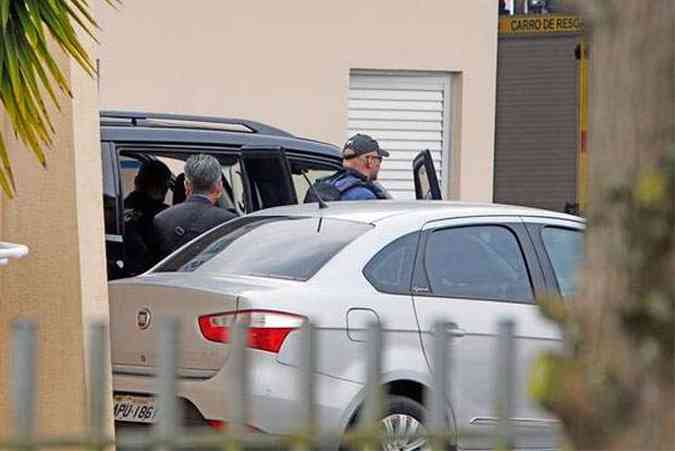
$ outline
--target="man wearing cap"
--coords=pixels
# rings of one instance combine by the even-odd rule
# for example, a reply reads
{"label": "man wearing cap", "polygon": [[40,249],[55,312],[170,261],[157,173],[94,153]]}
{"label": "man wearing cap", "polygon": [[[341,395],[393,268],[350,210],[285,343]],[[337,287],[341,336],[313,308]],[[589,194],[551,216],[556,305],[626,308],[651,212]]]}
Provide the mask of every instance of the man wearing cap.
{"label": "man wearing cap", "polygon": [[[377,178],[383,158],[389,156],[388,152],[380,148],[376,140],[365,134],[355,134],[345,144],[343,150],[343,169],[328,177],[318,180],[315,184],[315,190],[325,201],[344,200],[363,200],[386,199],[387,197],[383,190],[373,183]],[[316,201],[310,189],[305,199],[305,203]]]}

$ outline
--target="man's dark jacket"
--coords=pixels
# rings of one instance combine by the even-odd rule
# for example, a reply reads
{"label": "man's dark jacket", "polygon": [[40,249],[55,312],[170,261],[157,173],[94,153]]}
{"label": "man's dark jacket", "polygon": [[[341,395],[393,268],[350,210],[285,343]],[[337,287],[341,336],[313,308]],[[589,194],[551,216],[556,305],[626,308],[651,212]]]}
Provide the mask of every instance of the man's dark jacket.
{"label": "man's dark jacket", "polygon": [[126,260],[124,271],[125,276],[134,276],[146,271],[159,260],[159,250],[153,225],[154,217],[162,211],[169,207],[161,201],[152,198],[144,192],[138,191],[133,191],[124,199],[124,245]]}
{"label": "man's dark jacket", "polygon": [[214,227],[235,218],[237,215],[227,210],[214,206],[209,199],[204,196],[191,196],[184,202],[163,211],[155,217],[154,224],[158,239],[161,258],[165,257],[186,243]]}

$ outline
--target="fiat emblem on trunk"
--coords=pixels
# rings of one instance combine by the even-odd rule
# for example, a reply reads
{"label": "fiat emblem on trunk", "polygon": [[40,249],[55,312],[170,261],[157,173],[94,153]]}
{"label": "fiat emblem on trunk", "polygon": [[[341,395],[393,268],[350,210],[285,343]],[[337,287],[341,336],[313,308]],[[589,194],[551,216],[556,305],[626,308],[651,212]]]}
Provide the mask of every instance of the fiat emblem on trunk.
{"label": "fiat emblem on trunk", "polygon": [[151,314],[149,310],[145,308],[142,308],[137,314],[137,324],[139,328],[143,330],[148,328],[150,326],[151,318]]}

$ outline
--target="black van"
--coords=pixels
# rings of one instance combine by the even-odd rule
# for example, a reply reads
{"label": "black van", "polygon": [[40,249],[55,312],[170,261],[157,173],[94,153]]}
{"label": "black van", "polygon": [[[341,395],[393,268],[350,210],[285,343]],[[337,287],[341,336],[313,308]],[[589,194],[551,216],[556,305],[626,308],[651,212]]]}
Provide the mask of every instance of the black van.
{"label": "black van", "polygon": [[[124,199],[134,188],[134,179],[141,164],[145,161],[156,159],[167,165],[172,173],[170,188],[164,202],[170,206],[183,201],[184,191],[182,183],[174,183],[181,177],[185,160],[195,153],[207,153],[218,159],[223,168],[225,191],[223,206],[243,215],[264,208],[298,203],[303,199],[308,188],[303,172],[312,180],[331,174],[342,167],[342,156],[339,148],[331,144],[294,136],[286,131],[257,122],[239,119],[235,119],[138,112],[102,111],[100,117],[102,153],[105,229],[108,279],[126,277],[124,243]],[[432,157],[423,153],[414,161],[415,184],[418,198],[439,198],[438,181],[426,181],[426,175],[434,175]]]}

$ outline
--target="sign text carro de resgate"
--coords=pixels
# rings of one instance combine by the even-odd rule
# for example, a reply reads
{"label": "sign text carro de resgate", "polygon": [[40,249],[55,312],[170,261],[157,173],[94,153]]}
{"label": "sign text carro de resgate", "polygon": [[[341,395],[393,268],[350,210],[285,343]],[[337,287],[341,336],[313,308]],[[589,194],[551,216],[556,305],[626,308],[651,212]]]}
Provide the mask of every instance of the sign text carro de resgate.
{"label": "sign text carro de resgate", "polygon": [[504,33],[544,33],[577,32],[582,31],[583,25],[581,18],[576,16],[537,15],[528,15],[526,16],[517,16],[501,17],[499,23],[499,32]]}

